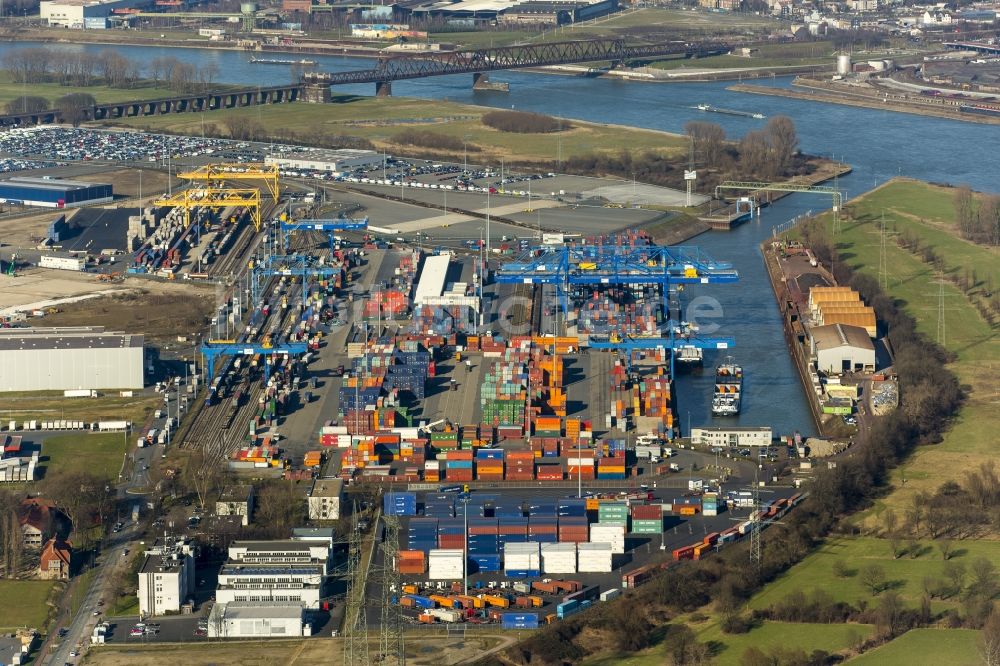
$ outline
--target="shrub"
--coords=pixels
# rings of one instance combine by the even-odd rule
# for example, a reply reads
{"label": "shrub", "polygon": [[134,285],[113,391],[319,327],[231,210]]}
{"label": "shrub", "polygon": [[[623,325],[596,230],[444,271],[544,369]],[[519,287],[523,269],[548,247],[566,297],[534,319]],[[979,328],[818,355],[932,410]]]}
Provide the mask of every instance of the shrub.
{"label": "shrub", "polygon": [[571,129],[572,125],[567,121],[542,114],[516,111],[493,111],[483,115],[481,119],[483,124],[501,131],[520,133],[551,133]]}

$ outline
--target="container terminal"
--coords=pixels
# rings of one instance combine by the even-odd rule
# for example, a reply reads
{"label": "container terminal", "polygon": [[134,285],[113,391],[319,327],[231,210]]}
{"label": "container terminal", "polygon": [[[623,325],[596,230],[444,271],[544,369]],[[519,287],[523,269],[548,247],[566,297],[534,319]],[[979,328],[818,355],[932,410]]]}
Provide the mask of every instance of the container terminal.
{"label": "container terminal", "polygon": [[[391,599],[407,623],[497,623],[506,628],[528,628],[559,620],[633,588],[678,560],[698,559],[764,528],[794,506],[803,495],[778,487],[762,501],[749,486],[756,464],[714,461],[685,442],[677,414],[674,372],[701,363],[704,353],[730,350],[738,342],[728,337],[706,337],[681,317],[684,301],[701,284],[733,284],[740,278],[728,263],[707,256],[694,246],[660,246],[641,228],[605,233],[468,241],[460,248],[428,247],[368,218],[322,217],[313,197],[282,194],[277,166],[217,164],[180,174],[193,184],[159,200],[129,220],[130,259],[125,272],[136,279],[211,280],[223,289],[218,308],[200,341],[201,370],[195,374],[190,409],[171,440],[183,449],[200,449],[246,479],[269,477],[342,484],[344,511],[337,516],[357,523],[351,534],[383,544],[364,565],[349,558],[345,580],[325,588],[323,605],[336,623],[344,621],[357,590]],[[369,572],[388,570],[397,574],[391,593]],[[373,627],[381,621],[375,602],[362,614]],[[360,547],[352,535],[348,553]]]}

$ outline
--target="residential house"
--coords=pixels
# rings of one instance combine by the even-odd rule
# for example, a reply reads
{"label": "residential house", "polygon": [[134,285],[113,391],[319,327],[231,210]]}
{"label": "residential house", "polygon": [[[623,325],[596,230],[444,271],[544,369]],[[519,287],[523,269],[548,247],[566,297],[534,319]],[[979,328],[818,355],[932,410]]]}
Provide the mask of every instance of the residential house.
{"label": "residential house", "polygon": [[241,516],[241,525],[245,526],[249,525],[254,506],[254,489],[252,485],[233,485],[225,488],[216,504],[216,516]]}
{"label": "residential house", "polygon": [[55,507],[51,501],[40,498],[27,498],[21,502],[18,512],[18,516],[23,536],[23,541],[25,548],[36,549],[40,550],[45,542],[53,535],[53,514]]}
{"label": "residential house", "polygon": [[46,543],[40,556],[40,561],[38,569],[38,578],[53,580],[67,580],[70,575],[72,552],[71,544],[58,538],[51,538]]}

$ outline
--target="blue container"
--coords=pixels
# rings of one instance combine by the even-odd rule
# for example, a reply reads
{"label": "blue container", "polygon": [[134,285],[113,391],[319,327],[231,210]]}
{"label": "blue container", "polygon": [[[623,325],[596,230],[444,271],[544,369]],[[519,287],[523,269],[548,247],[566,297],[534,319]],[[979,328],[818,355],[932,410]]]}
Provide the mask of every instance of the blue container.
{"label": "blue container", "polygon": [[615,472],[616,473],[606,472],[598,472],[597,477],[598,479],[607,480],[624,480],[626,477],[625,473]]}
{"label": "blue container", "polygon": [[403,595],[410,598],[414,601],[415,605],[421,608],[430,609],[435,608],[436,604],[434,601],[427,597],[416,595]]}
{"label": "blue container", "polygon": [[498,518],[504,519],[515,518],[522,518],[524,514],[522,507],[499,507],[494,509],[494,515]]}
{"label": "blue container", "polygon": [[558,534],[537,534],[535,535],[530,535],[526,538],[531,541],[542,543],[558,543]]}
{"label": "blue container", "polygon": [[476,460],[504,460],[504,449],[479,449],[476,454]]}
{"label": "blue container", "polygon": [[506,569],[504,572],[507,577],[517,578],[521,578],[540,577],[540,570],[514,570]]}
{"label": "blue container", "polygon": [[556,610],[558,619],[563,619],[579,611],[579,602],[575,600],[571,601],[565,602],[557,606]]}
{"label": "blue container", "polygon": [[501,627],[504,629],[537,629],[539,626],[539,618],[537,613],[503,613],[501,616]]}
{"label": "blue container", "polygon": [[473,465],[473,461],[469,460],[447,460],[446,463],[446,469],[471,469]]}
{"label": "blue container", "polygon": [[470,566],[470,570],[473,569],[483,572],[497,572],[502,571],[502,563],[501,556],[497,552],[489,553],[485,553],[469,554],[468,558]]}

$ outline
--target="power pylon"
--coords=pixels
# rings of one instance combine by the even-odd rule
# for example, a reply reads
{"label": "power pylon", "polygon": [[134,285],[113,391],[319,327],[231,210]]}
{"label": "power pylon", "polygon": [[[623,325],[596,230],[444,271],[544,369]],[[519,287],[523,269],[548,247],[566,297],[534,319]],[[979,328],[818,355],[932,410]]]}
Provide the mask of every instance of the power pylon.
{"label": "power pylon", "polygon": [[401,610],[399,605],[392,598],[401,591],[399,572],[397,566],[399,527],[399,519],[393,515],[385,515],[383,519],[385,527],[384,540],[382,544],[381,601],[380,646],[376,662],[386,666],[405,666],[404,642]]}
{"label": "power pylon", "polygon": [[754,483],[752,491],[752,502],[754,514],[751,527],[750,552],[751,560],[752,564],[759,568],[761,563],[761,508],[760,497],[759,466],[755,464],[754,473]]}
{"label": "power pylon", "polygon": [[352,512],[352,520],[348,551],[348,583],[347,587],[344,629],[344,663],[348,666],[370,666],[370,661],[365,610],[365,574],[361,566],[361,533],[358,523],[358,510],[355,502]]}

